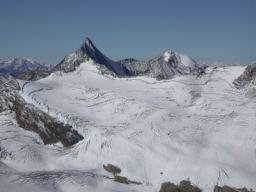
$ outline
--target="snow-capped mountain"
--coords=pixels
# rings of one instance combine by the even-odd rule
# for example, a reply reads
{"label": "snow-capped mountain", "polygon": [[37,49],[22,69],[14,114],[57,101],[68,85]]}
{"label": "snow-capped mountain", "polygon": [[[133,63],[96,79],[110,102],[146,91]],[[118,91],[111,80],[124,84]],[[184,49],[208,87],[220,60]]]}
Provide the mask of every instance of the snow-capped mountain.
{"label": "snow-capped mountain", "polygon": [[[54,72],[49,76],[38,81],[17,81],[21,88],[17,94],[28,104],[32,105],[52,118],[72,126],[84,139],[69,148],[63,147],[60,142],[56,145],[44,145],[38,134],[22,129],[14,120],[12,114],[6,113],[0,113],[1,132],[0,137],[0,145],[5,153],[5,158],[1,159],[3,169],[10,169],[14,170],[0,173],[0,179],[9,187],[17,186],[21,187],[36,186],[42,191],[60,192],[77,191],[159,191],[162,182],[170,180],[177,183],[181,180],[188,178],[205,191],[212,191],[215,184],[222,185],[226,184],[237,187],[247,186],[255,189],[255,171],[254,158],[256,133],[255,104],[255,98],[249,98],[241,91],[232,86],[232,82],[244,71],[245,67],[208,67],[200,79],[193,75],[175,76],[170,80],[158,81],[154,78],[145,76],[125,78],[115,78],[102,74],[96,62],[90,60],[78,65],[74,71],[67,73]],[[104,170],[103,165],[109,163],[113,164],[121,168],[121,176],[126,177],[131,181],[137,181],[126,184],[117,183],[113,176]]]}
{"label": "snow-capped mountain", "polygon": [[75,70],[77,66],[84,62],[91,60],[98,65],[100,70],[103,74],[107,73],[121,77],[136,76],[141,75],[153,77],[159,79],[168,79],[172,78],[176,75],[200,75],[204,72],[204,68],[199,66],[194,60],[189,57],[171,50],[166,51],[158,57],[147,61],[141,61],[134,59],[126,59],[115,62],[104,55],[97,49],[89,38],[86,39],[83,45],[74,53],[67,55],[54,69],[54,71],[59,71],[70,72]]}
{"label": "snow-capped mountain", "polygon": [[56,66],[53,71],[58,71],[71,72],[75,70],[77,66],[81,65],[80,64],[85,62],[91,60],[98,64],[100,67],[102,72],[105,73],[110,73],[119,76],[126,76],[128,75],[128,71],[122,66],[118,63],[113,61],[104,55],[97,49],[89,38],[86,38],[85,42],[82,45],[76,52],[68,55],[58,64]]}
{"label": "snow-capped mountain", "polygon": [[28,58],[23,57],[21,58],[14,58],[7,61],[0,61],[0,74],[8,74],[12,75],[16,77],[21,74],[29,70],[35,70],[42,69],[46,70],[47,68],[46,66],[37,62],[33,60]]}
{"label": "snow-capped mountain", "polygon": [[[0,192],[2,188],[9,192],[19,191],[56,192],[80,192],[84,191],[107,192],[117,191],[134,192],[158,192],[163,182],[170,181],[177,183],[185,179],[207,192],[212,192],[216,185],[228,185],[240,188],[244,186],[256,189],[255,181],[256,121],[255,115],[256,103],[256,97],[248,97],[244,90],[235,88],[237,79],[244,80],[251,85],[255,82],[254,68],[240,66],[218,67],[201,67],[189,57],[170,50],[163,52],[160,56],[148,61],[140,61],[133,59],[127,59],[116,62],[109,59],[96,49],[88,38],[85,42],[76,52],[65,57],[63,61],[56,66],[53,71],[36,81],[18,80],[10,76],[0,76]],[[161,82],[157,79],[166,79]]]}
{"label": "snow-capped mountain", "polygon": [[162,54],[159,57],[152,59],[148,62],[149,68],[147,73],[151,76],[160,79],[168,79],[172,78],[176,75],[202,75],[204,72],[204,68],[199,66],[194,60],[187,56],[176,52],[171,50],[167,50]]}
{"label": "snow-capped mountain", "polygon": [[133,76],[142,75],[151,77],[156,78],[159,80],[164,79],[170,79],[178,75],[193,75],[200,76],[205,73],[204,72],[206,66],[200,66],[191,58],[185,55],[176,52],[171,50],[168,50],[164,52],[159,56],[148,61],[141,61],[134,59],[126,59],[118,61],[129,71],[129,73]]}

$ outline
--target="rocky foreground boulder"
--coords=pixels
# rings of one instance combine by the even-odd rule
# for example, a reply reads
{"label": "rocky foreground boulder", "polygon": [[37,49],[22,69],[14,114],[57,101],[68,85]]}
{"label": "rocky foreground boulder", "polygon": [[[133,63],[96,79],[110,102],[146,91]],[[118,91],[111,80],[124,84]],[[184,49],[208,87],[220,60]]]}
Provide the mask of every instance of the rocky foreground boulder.
{"label": "rocky foreground boulder", "polygon": [[[198,187],[194,185],[192,185],[190,181],[186,180],[184,180],[177,184],[177,185],[173,183],[169,182],[166,182],[162,183],[161,187],[159,192],[202,192],[202,190]],[[254,192],[252,189],[248,190],[248,189],[244,187],[245,188],[236,188],[225,185],[221,187],[221,186],[216,185],[214,188],[213,192]]]}
{"label": "rocky foreground boulder", "polygon": [[216,185],[214,189],[214,192],[254,192],[251,188],[249,191],[246,187],[242,188],[233,188],[229,186],[225,185],[222,187]]}
{"label": "rocky foreground boulder", "polygon": [[60,142],[66,147],[72,146],[83,139],[83,136],[79,134],[76,130],[72,129],[72,126],[63,123],[52,117],[48,114],[42,111],[38,108],[33,105],[27,103],[19,94],[20,87],[16,79],[8,75],[6,76],[0,76],[0,113],[3,112],[14,114],[18,125],[20,127],[30,131],[36,132],[40,137],[44,143],[44,144],[48,144]]}
{"label": "rocky foreground boulder", "polygon": [[178,185],[174,185],[176,184],[170,182],[166,182],[162,183],[161,187],[159,192],[201,192],[202,190],[196,186],[191,184],[191,182],[186,180],[181,181]]}
{"label": "rocky foreground boulder", "polygon": [[106,164],[108,165],[103,165],[104,170],[106,170],[108,172],[113,174],[113,176],[115,176],[120,173],[121,173],[121,168],[120,168],[117,166],[110,164]]}

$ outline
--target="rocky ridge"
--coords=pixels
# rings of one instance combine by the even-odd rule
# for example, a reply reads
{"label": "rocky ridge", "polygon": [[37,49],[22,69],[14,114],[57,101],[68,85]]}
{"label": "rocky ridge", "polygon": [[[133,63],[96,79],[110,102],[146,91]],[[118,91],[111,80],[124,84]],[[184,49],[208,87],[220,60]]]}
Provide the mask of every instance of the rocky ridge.
{"label": "rocky ridge", "polygon": [[30,131],[36,132],[41,138],[45,144],[49,144],[59,142],[61,142],[64,146],[69,147],[83,139],[83,136],[81,135],[69,125],[63,123],[52,117],[46,113],[37,108],[31,104],[26,103],[24,99],[19,95],[20,87],[18,82],[12,77],[8,75],[6,76],[0,76],[0,113],[4,112],[7,113],[14,113],[17,123],[20,127]]}

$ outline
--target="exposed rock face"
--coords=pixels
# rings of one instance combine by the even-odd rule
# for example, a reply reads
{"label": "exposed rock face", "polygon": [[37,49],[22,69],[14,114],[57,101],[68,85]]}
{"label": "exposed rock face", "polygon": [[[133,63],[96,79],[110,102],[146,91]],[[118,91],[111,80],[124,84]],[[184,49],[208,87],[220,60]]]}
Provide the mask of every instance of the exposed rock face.
{"label": "exposed rock face", "polygon": [[134,59],[128,59],[120,60],[119,62],[128,70],[130,75],[134,76],[139,75],[144,75],[156,78],[159,80],[164,79],[170,79],[174,77],[176,75],[195,75],[200,76],[204,74],[205,72],[205,68],[208,66],[199,66],[194,60],[189,57],[182,54],[180,54],[171,50],[168,50],[159,56],[148,61],[141,61]]}
{"label": "exposed rock face", "polygon": [[122,65],[129,71],[129,75],[133,76],[142,75],[147,73],[149,69],[147,61],[142,61],[131,58],[126,58],[128,59],[124,59],[119,61],[118,62]]}
{"label": "exposed rock face", "polygon": [[133,184],[140,185],[143,183],[136,181],[134,181],[130,180],[126,177],[118,175],[119,174],[121,173],[121,168],[120,168],[116,166],[111,164],[106,164],[108,165],[103,165],[103,167],[107,172],[112,173],[114,177],[114,181],[125,184]]}
{"label": "exposed rock face", "polygon": [[256,64],[252,65],[247,66],[245,70],[242,75],[241,75],[232,83],[236,86],[235,87],[239,89],[244,88],[249,85],[251,84],[256,86]]}
{"label": "exposed rock face", "polygon": [[127,177],[126,177],[115,175],[114,177],[114,181],[125,184],[129,184],[129,181]]}
{"label": "exposed rock face", "polygon": [[13,77],[9,76],[0,76],[0,112],[8,111],[16,115],[16,120],[19,126],[27,130],[33,131],[39,134],[39,135],[45,144],[60,142],[67,147],[72,145],[78,142],[84,138],[69,125],[66,125],[60,122],[56,119],[50,116],[34,106],[26,103],[22,97],[18,93],[20,87],[17,81]]}
{"label": "exposed rock face", "polygon": [[47,77],[49,74],[50,76],[51,71],[50,70],[42,69],[37,69],[33,70],[29,70],[19,74],[15,77],[18,79],[30,81],[34,81]]}
{"label": "exposed rock face", "polygon": [[200,67],[195,61],[187,56],[180,54],[170,50],[166,51],[158,57],[147,61],[141,61],[134,59],[126,59],[116,62],[110,59],[101,53],[93,44],[89,38],[86,38],[85,43],[74,53],[67,55],[54,69],[54,71],[58,71],[71,72],[75,70],[77,66],[84,62],[91,60],[95,62],[98,65],[101,72],[109,74],[120,77],[124,77],[141,75],[145,75],[159,79],[168,79],[172,78],[176,75],[200,75],[204,73],[204,67]]}
{"label": "exposed rock face", "polygon": [[15,100],[17,91],[20,90],[20,87],[18,83],[12,76],[6,75],[0,75],[0,113],[4,111],[7,111],[13,108],[13,104]]}
{"label": "exposed rock face", "polygon": [[114,176],[120,173],[121,173],[121,169],[120,168],[116,166],[111,164],[106,164],[108,165],[103,165],[103,168],[108,172],[113,174]]}
{"label": "exposed rock face", "polygon": [[71,125],[66,125],[49,116],[48,114],[41,111],[33,106],[34,105],[27,104],[22,100],[20,98],[16,98],[13,109],[16,115],[16,119],[19,126],[27,130],[33,131],[39,134],[44,143],[44,144],[48,144],[55,143],[60,141],[63,145],[67,147],[77,143],[84,138],[80,135],[77,131],[72,129]]}
{"label": "exposed rock face", "polygon": [[172,78],[176,75],[200,75],[205,72],[203,67],[199,67],[197,63],[192,59],[187,56],[177,53],[171,50],[167,50],[169,51],[166,51],[160,56],[156,58],[149,61],[149,75],[158,79],[168,79]]}
{"label": "exposed rock face", "polygon": [[182,192],[201,192],[201,188],[200,190],[197,186],[192,185],[190,181],[184,180],[180,182],[179,187],[179,191]]}
{"label": "exposed rock face", "polygon": [[76,52],[68,55],[52,70],[57,71],[71,72],[75,70],[77,66],[78,66],[82,63],[90,60],[90,59],[94,61],[95,63],[99,64],[101,68],[100,68],[103,73],[111,73],[115,74],[117,76],[125,76],[129,73],[128,72],[125,68],[118,63],[113,61],[101,53],[93,44],[89,38],[86,38],[85,42],[82,45]]}
{"label": "exposed rock face", "polygon": [[248,190],[248,189],[244,187],[245,188],[233,188],[229,186],[225,185],[222,187],[216,185],[214,189],[214,192],[254,192],[252,189]]}
{"label": "exposed rock face", "polygon": [[[182,180],[179,185],[176,185],[170,182],[166,182],[162,183],[161,187],[159,192],[201,192],[202,190],[196,186],[191,184],[191,182],[186,180]],[[235,188],[225,185],[222,187],[216,185],[214,188],[213,192],[254,192],[252,189],[248,190],[248,189],[244,187],[245,188]]]}
{"label": "exposed rock face", "polygon": [[162,183],[161,187],[160,192],[179,192],[179,187],[174,184],[170,182],[166,182]]}
{"label": "exposed rock face", "polygon": [[184,181],[181,181],[179,185],[176,185],[170,182],[166,182],[162,183],[161,187],[160,192],[201,192],[201,188],[200,190],[197,186],[192,185],[190,181],[182,180]]}

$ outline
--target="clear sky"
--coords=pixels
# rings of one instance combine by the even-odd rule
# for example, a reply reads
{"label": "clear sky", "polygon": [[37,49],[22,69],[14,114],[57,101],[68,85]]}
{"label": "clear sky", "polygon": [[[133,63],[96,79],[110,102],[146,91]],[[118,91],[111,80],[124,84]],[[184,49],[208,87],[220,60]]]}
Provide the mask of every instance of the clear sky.
{"label": "clear sky", "polygon": [[190,56],[199,61],[209,62],[220,61],[227,63],[238,63],[249,64],[256,61],[256,0],[0,0],[0,58],[5,59],[24,56],[46,63],[57,63],[67,54],[77,49],[83,42],[87,35],[101,51],[114,60],[130,57],[134,57],[138,59],[148,59],[156,56],[166,49],[172,49]]}

